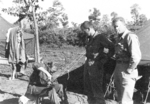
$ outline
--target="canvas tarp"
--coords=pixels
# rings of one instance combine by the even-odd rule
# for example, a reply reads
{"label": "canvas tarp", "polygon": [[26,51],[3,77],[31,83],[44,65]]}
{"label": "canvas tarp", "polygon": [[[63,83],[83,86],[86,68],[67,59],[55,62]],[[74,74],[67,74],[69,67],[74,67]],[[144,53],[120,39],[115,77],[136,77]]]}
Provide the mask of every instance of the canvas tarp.
{"label": "canvas tarp", "polygon": [[140,45],[142,53],[142,59],[140,64],[150,64],[150,19],[141,29],[136,32],[137,36],[138,35],[140,43]]}

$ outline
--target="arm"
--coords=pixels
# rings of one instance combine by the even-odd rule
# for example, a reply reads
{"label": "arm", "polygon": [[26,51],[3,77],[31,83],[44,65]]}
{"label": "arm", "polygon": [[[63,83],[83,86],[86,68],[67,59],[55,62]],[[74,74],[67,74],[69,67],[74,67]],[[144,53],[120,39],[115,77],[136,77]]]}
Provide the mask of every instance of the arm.
{"label": "arm", "polygon": [[52,77],[50,73],[42,67],[40,67],[37,69],[43,72],[47,75],[49,80],[50,80],[50,82]]}
{"label": "arm", "polygon": [[8,30],[6,34],[6,38],[5,47],[6,51],[8,49],[9,37],[11,28],[9,29]]}
{"label": "arm", "polygon": [[141,53],[140,46],[138,38],[135,34],[129,34],[129,37],[127,38],[129,49],[130,54],[131,54],[129,66],[127,70],[129,74],[133,69],[135,69],[139,63],[141,59]]}
{"label": "arm", "polygon": [[7,33],[6,34],[6,43],[10,42],[9,41],[9,37],[11,29],[12,28],[8,29]]}
{"label": "arm", "polygon": [[[112,57],[113,56],[115,52],[114,43],[110,40],[104,36],[103,36],[100,41],[101,41],[101,42],[104,47],[104,53],[108,54],[109,57]],[[105,51],[106,49],[106,53]]]}

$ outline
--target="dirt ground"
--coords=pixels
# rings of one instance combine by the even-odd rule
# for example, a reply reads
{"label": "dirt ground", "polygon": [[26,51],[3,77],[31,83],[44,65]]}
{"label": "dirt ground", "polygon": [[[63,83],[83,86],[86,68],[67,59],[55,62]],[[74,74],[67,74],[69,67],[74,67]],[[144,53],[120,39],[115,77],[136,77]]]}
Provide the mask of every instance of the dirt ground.
{"label": "dirt ground", "polygon": [[[85,95],[83,95],[83,86],[82,75],[84,60],[85,56],[81,55],[85,53],[85,50],[81,48],[75,48],[65,47],[67,48],[57,49],[40,49],[42,50],[41,55],[44,59],[45,62],[49,62],[53,61],[56,66],[57,66],[58,70],[58,72],[61,72],[66,75],[62,76],[62,75],[56,73],[56,76],[60,75],[61,77],[58,78],[58,82],[59,81],[65,86],[67,86],[67,95],[69,104],[87,104]],[[0,65],[0,104],[18,104],[18,99],[20,96],[25,94],[27,88],[29,77],[30,76],[32,72],[32,68],[31,67],[32,63],[29,63],[27,68],[26,71],[26,76],[20,77],[18,79],[14,80],[8,80],[9,77],[11,73],[11,67],[8,65]],[[140,102],[136,102],[135,104],[141,104]],[[111,104],[113,103],[108,103]]]}
{"label": "dirt ground", "polygon": [[[32,72],[32,67],[31,69],[32,63],[29,63],[27,68],[26,71],[26,76],[19,77],[18,79],[14,80],[8,80],[9,76],[10,78],[11,71],[11,67],[8,65],[0,65],[0,104],[16,104],[18,103],[18,99],[20,96],[25,94],[27,88],[29,77],[30,76]],[[84,49],[74,48],[66,48],[64,49],[58,49],[46,50],[42,50],[41,55],[44,59],[45,62],[49,62],[53,61],[57,67],[58,69],[58,71],[60,71],[64,73],[67,73],[76,68],[77,68],[83,65],[84,61],[84,56],[80,55],[84,53]],[[86,96],[82,95],[83,94],[76,93],[69,91],[67,91],[67,95],[69,103],[70,104],[81,104],[81,102],[86,104]],[[65,81],[69,78],[68,74],[66,74],[66,79],[62,80],[60,77],[61,82]],[[70,85],[73,86],[75,85]]]}

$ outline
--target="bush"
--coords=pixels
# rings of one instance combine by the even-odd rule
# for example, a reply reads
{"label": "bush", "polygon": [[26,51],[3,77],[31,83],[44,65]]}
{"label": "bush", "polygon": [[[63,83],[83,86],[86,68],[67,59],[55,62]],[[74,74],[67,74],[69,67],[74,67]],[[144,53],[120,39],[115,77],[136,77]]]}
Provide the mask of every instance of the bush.
{"label": "bush", "polygon": [[62,46],[63,41],[64,41],[62,36],[59,34],[54,30],[47,30],[39,32],[39,40],[40,44],[46,44],[60,46],[58,47]]}
{"label": "bush", "polygon": [[[60,47],[64,45],[62,44],[65,44],[69,45],[76,46],[84,47],[86,43],[86,35],[81,31],[79,27],[73,27],[71,28],[58,28],[49,30],[47,29],[48,30],[39,31],[39,40],[40,44],[48,44],[50,46]],[[114,36],[111,34],[114,34],[114,30],[109,26],[102,26],[104,27],[99,30],[101,34],[102,33],[104,33],[102,32],[106,33],[106,37],[109,37],[110,39],[110,40],[114,41]]]}
{"label": "bush", "polygon": [[84,33],[78,28],[72,28],[72,31],[69,32],[67,36],[67,42],[69,45],[78,46],[85,46],[85,39],[86,37]]}

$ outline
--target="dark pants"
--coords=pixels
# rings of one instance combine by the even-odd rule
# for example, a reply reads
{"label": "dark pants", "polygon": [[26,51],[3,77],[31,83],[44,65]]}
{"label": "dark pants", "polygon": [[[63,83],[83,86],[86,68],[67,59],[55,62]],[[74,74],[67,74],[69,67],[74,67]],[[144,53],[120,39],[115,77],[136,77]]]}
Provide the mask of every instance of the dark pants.
{"label": "dark pants", "polygon": [[26,96],[29,98],[31,97],[29,96],[34,96],[43,97],[48,96],[50,100],[51,104],[60,104],[60,101],[64,100],[64,96],[63,85],[61,84],[56,83],[58,84],[53,84],[52,86],[48,87],[41,87],[33,86],[29,85],[27,91],[25,95]]}
{"label": "dark pants", "polygon": [[94,64],[90,64],[93,62],[91,62],[87,60],[84,67],[84,88],[86,95],[87,93],[88,99],[89,104],[105,104],[104,96],[102,88],[103,78],[103,64],[102,64],[99,62],[94,62],[92,63]]}

